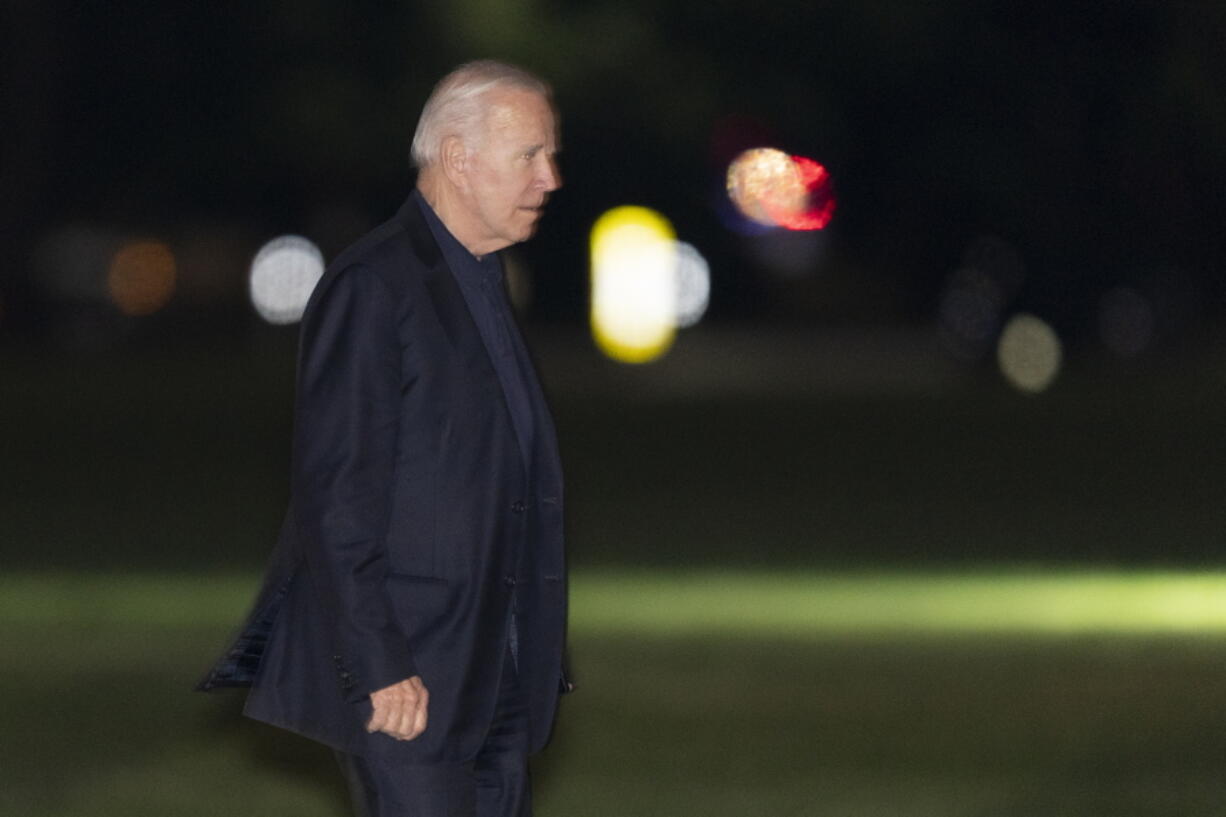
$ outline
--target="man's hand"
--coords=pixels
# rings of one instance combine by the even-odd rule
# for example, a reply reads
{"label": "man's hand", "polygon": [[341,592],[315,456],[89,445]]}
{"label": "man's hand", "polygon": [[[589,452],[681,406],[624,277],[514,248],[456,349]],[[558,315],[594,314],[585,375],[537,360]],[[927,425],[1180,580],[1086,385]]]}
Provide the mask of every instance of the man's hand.
{"label": "man's hand", "polygon": [[383,732],[398,740],[412,740],[426,730],[427,722],[428,692],[420,676],[414,676],[369,694],[373,711],[366,728],[368,732]]}

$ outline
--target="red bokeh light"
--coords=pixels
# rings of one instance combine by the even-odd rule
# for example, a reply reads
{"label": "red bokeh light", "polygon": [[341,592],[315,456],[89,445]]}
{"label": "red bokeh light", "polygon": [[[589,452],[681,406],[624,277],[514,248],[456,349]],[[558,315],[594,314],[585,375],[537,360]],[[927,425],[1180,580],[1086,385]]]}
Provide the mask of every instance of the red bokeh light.
{"label": "red bokeh light", "polygon": [[804,206],[780,206],[766,198],[762,203],[777,224],[787,229],[800,231],[821,230],[829,224],[835,208],[835,200],[829,171],[817,162],[804,156],[790,156],[805,192]]}

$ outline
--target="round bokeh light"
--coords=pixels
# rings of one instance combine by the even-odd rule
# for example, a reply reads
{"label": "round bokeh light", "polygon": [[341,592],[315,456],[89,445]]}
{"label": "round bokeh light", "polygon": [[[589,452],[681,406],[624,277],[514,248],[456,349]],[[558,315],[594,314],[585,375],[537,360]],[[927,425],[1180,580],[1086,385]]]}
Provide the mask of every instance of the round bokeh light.
{"label": "round bokeh light", "polygon": [[803,206],[804,191],[797,171],[789,156],[782,151],[770,148],[754,148],[741,153],[731,162],[727,174],[727,192],[732,202],[745,217],[763,226],[780,226],[766,203],[771,202],[775,208],[784,207],[797,208]]}
{"label": "round bokeh light", "polygon": [[726,187],[729,198],[743,216],[760,225],[800,231],[819,230],[827,227],[833,215],[835,204],[830,174],[820,163],[806,157],[792,156],[774,148],[755,148],[743,152],[730,163],[726,179]]}
{"label": "round bokeh light", "polygon": [[678,327],[685,328],[693,326],[699,322],[709,306],[711,285],[709,264],[699,251],[689,243],[679,241],[675,243],[676,251],[676,267],[675,276],[677,292],[676,299],[676,320]]}
{"label": "round bokeh light", "polygon": [[272,324],[290,324],[300,320],[310,296],[324,271],[324,258],[316,245],[304,237],[289,235],[276,238],[264,245],[253,259],[250,270],[249,289],[252,304],[262,318]]}
{"label": "round bokeh light", "polygon": [[176,260],[167,244],[154,240],[141,240],[127,243],[116,252],[109,265],[107,277],[107,287],[112,301],[124,314],[132,316],[143,316],[155,313],[168,303],[174,292],[176,279]]}
{"label": "round bokeh light", "polygon": [[674,227],[664,215],[645,207],[621,206],[606,212],[593,225],[590,238],[591,266],[591,328],[598,348],[610,358],[627,363],[647,363],[659,357],[672,345],[677,323],[677,245]]}
{"label": "round bokeh light", "polygon": [[1047,389],[1058,374],[1062,364],[1063,353],[1061,341],[1053,328],[1041,319],[1031,314],[1021,313],[1010,319],[1003,330],[997,348],[999,365],[1006,380],[1018,390],[1029,393],[1038,393]]}

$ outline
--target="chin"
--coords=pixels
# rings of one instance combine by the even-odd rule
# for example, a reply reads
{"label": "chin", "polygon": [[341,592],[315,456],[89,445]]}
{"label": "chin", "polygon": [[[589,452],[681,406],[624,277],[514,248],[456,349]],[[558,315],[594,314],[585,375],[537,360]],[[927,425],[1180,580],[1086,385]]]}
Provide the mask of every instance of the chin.
{"label": "chin", "polygon": [[535,218],[533,221],[519,229],[515,234],[516,236],[515,241],[517,243],[525,241],[532,237],[536,233],[537,227],[537,221]]}

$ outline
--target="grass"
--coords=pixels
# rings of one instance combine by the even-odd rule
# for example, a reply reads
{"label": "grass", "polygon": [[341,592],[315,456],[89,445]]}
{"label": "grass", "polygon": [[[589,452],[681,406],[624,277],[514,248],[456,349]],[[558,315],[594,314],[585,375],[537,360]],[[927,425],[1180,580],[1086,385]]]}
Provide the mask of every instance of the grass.
{"label": "grass", "polygon": [[600,571],[579,574],[573,585],[578,599],[571,626],[584,633],[786,638],[923,634],[1015,635],[1198,634],[1226,637],[1226,576],[1220,573],[1084,572],[966,572],[740,573],[726,571],[656,572]]}
{"label": "grass", "polygon": [[[572,650],[580,691],[566,701],[554,744],[536,765],[538,814],[594,817],[835,815],[845,817],[1208,817],[1224,814],[1226,588],[1221,553],[1226,459],[1215,454],[1226,390],[1214,349],[1168,366],[1095,373],[1070,369],[1051,393],[1027,399],[975,378],[927,391],[842,391],[814,375],[803,389],[683,393],[648,386],[684,379],[684,347],[650,373],[606,369],[574,350],[585,338],[560,338],[544,350],[568,472],[573,588]],[[10,657],[0,678],[0,816],[345,815],[345,799],[327,749],[240,718],[241,695],[187,692],[245,610],[280,519],[287,483],[293,334],[248,327],[228,338],[160,347],[153,337],[89,356],[0,353],[0,425],[7,431],[5,468],[0,470],[0,639]],[[787,360],[738,359],[712,334],[708,370],[790,372],[810,355],[803,336]],[[839,348],[812,351],[841,362]]]}
{"label": "grass", "polygon": [[[895,575],[862,572],[808,576],[584,572],[575,577],[572,645],[581,689],[566,701],[554,744],[537,765],[540,815],[1000,815],[1219,815],[1226,791],[1217,763],[1226,747],[1220,716],[1226,705],[1220,670],[1226,651],[1219,595],[1226,586],[1224,575],[1118,573]],[[0,584],[0,631],[16,660],[0,683],[6,779],[0,814],[52,816],[257,813],[271,815],[344,815],[344,799],[326,749],[240,718],[238,694],[194,695],[188,687],[227,634],[253,585],[252,577],[111,576],[46,574],[9,575]],[[1042,615],[1027,627],[1027,615],[1048,606],[1054,594],[1085,601],[1054,629]],[[1205,594],[1201,627],[1191,628],[1182,609],[1189,593]],[[1013,624],[975,626],[985,603]],[[1165,612],[1155,598],[1183,599]],[[1111,610],[1134,627],[1112,624]]]}
{"label": "grass", "polygon": [[[952,572],[738,572],[715,570],[675,572],[585,569],[572,576],[572,631],[592,636],[669,636],[797,638],[836,636],[931,634],[1082,635],[1200,635],[1226,638],[1226,573],[1125,570]],[[64,574],[46,573],[0,576],[0,617],[11,626],[137,626],[179,627],[232,624],[254,595],[258,581],[251,575]]]}
{"label": "grass", "polygon": [[[589,391],[579,381],[600,381],[600,361],[564,358],[564,350],[590,343],[583,335],[562,337],[544,349],[543,367],[557,386],[554,401],[566,467],[573,565],[590,566],[801,568],[874,565],[901,568],[973,563],[1197,565],[1220,563],[1226,459],[1213,455],[1226,395],[1216,357],[1152,371],[1064,377],[1053,392],[1033,399],[1006,392],[992,377],[926,391],[733,394],[656,395],[623,371],[626,387]],[[114,572],[140,567],[172,572],[250,569],[262,563],[279,524],[288,488],[293,333],[253,333],[220,342],[54,360],[0,355],[0,427],[11,429],[0,484],[1,551],[9,568],[60,568]]]}

